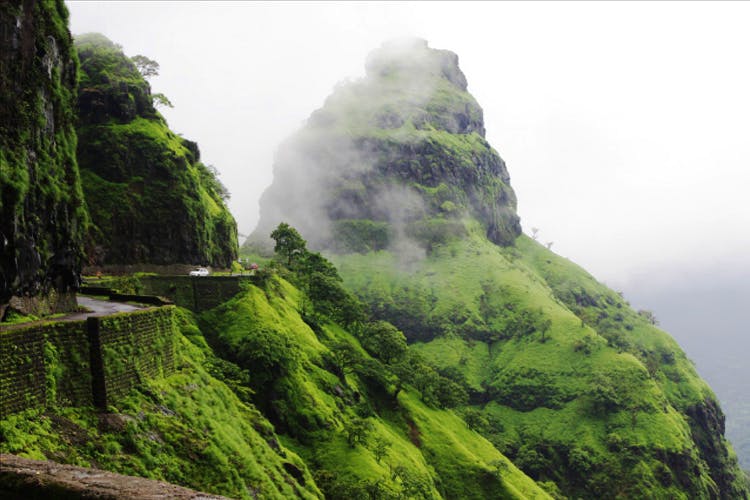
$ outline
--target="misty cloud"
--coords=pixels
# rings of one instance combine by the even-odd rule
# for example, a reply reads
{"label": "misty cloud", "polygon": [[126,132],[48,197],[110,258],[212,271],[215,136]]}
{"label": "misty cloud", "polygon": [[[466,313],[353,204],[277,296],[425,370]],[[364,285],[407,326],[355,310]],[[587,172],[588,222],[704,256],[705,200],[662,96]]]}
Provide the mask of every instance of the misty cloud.
{"label": "misty cloud", "polygon": [[[457,65],[457,56],[451,52],[429,49],[426,41],[418,39],[403,39],[387,42],[370,54],[366,62],[367,72],[364,78],[337,84],[321,108],[313,112],[302,128],[280,146],[274,162],[274,181],[261,198],[261,220],[251,239],[257,242],[268,241],[268,234],[281,221],[287,222],[297,228],[314,249],[332,249],[336,220],[368,220],[388,223],[389,245],[405,262],[415,262],[425,256],[425,250],[408,234],[407,225],[426,216],[428,211],[421,194],[415,188],[403,186],[410,172],[402,172],[405,154],[413,155],[425,138],[417,133],[418,129],[433,130],[437,127],[451,133],[466,133],[483,128],[481,109],[471,97],[463,92],[448,93],[445,98],[439,93],[447,91],[440,85],[452,85],[463,91],[466,87],[466,79]],[[467,100],[453,113],[456,98]]]}

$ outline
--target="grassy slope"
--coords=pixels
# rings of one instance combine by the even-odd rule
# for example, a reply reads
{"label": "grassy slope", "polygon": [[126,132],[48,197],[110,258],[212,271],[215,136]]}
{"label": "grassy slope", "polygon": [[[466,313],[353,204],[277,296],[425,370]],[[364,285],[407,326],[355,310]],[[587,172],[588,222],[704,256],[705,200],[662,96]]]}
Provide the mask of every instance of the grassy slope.
{"label": "grassy slope", "polygon": [[[334,374],[329,363],[333,350],[343,343],[351,346],[360,358],[359,363],[373,362],[351,335],[333,323],[324,325],[316,332],[305,323],[299,313],[302,306],[300,293],[285,281],[273,279],[264,290],[253,286],[237,297],[203,316],[203,321],[212,332],[212,341],[227,353],[233,353],[238,364],[248,363],[241,354],[248,344],[252,346],[258,363],[265,362],[255,332],[266,331],[285,346],[288,357],[296,360],[277,378],[261,389],[259,407],[272,418],[285,444],[299,453],[313,470],[319,485],[327,497],[338,498],[374,495],[378,498],[545,498],[546,494],[509,462],[486,440],[466,427],[462,420],[449,411],[430,408],[421,403],[412,389],[400,393],[397,405],[364,381],[355,362],[341,374]],[[363,441],[349,444],[349,430],[363,422],[370,428]],[[384,456],[378,457],[374,451],[378,442],[388,443]],[[247,365],[252,377],[257,366]],[[278,346],[272,346],[268,352],[278,352]]]}
{"label": "grassy slope", "polygon": [[[208,373],[207,368],[212,363],[201,350],[181,335],[178,343],[177,372],[165,379],[148,382],[111,407],[112,415],[105,425],[93,408],[54,408],[44,412],[32,410],[0,420],[0,451],[38,459],[51,459],[65,463],[98,467],[117,472],[159,479],[236,498],[252,498],[256,492],[263,498],[319,498],[320,493],[305,465],[296,454],[280,446],[268,421],[250,405],[242,403],[227,386]],[[199,344],[202,338],[188,312],[181,314],[181,329]]]}
{"label": "grassy slope", "polygon": [[[412,336],[413,348],[440,366],[452,366],[462,372],[475,395],[473,400],[490,422],[483,432],[533,478],[555,481],[565,493],[586,496],[617,492],[624,495],[680,498],[709,496],[716,489],[692,440],[685,409],[714,396],[674,341],[627,307],[621,297],[597,283],[584,271],[523,236],[515,247],[497,248],[473,229],[471,237],[439,247],[426,260],[406,268],[387,252],[334,257],[347,285],[365,299],[376,313],[396,323],[403,321],[405,334],[410,337],[408,316],[418,317],[421,324],[432,325]],[[542,342],[541,331],[508,337],[511,313],[495,314],[509,309],[538,311],[551,322]],[[582,307],[575,315],[564,301],[567,292],[581,287],[599,295],[596,306]],[[608,390],[608,397],[597,399],[596,387]],[[609,346],[608,338],[626,346],[618,349]],[[604,311],[615,327],[597,317]]]}

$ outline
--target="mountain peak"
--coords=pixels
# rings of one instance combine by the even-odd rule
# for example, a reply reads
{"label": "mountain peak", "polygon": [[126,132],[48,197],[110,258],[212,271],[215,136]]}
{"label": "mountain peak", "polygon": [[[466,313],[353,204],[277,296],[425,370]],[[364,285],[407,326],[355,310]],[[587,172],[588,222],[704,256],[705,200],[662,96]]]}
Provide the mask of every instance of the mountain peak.
{"label": "mountain peak", "polygon": [[467,90],[467,81],[458,64],[458,56],[450,51],[430,48],[426,40],[418,38],[401,38],[385,42],[382,46],[369,54],[366,64],[366,75],[371,78],[387,78],[395,74],[404,74],[410,77],[442,77],[463,91]]}
{"label": "mountain peak", "polygon": [[274,164],[274,181],[261,198],[261,219],[251,242],[263,242],[279,222],[288,222],[305,234],[313,248],[342,252],[390,249],[402,254],[407,248],[424,254],[479,225],[493,243],[509,246],[522,231],[515,211],[516,200],[504,162],[484,138],[485,133],[482,108],[466,90],[466,79],[458,65],[458,56],[451,51],[432,49],[421,39],[404,39],[385,43],[368,56],[366,78],[337,86],[322,108],[313,112],[306,125],[280,147]]}

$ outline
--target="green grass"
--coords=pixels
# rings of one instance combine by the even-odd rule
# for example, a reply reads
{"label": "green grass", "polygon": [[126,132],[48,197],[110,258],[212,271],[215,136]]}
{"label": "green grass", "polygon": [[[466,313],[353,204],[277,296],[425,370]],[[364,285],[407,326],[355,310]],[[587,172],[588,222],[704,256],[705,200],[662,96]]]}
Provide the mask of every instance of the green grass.
{"label": "green grass", "polygon": [[[320,493],[304,462],[290,450],[279,447],[273,428],[257,410],[242,401],[224,384],[208,373],[206,367],[212,365],[211,359],[201,349],[180,335],[177,350],[178,371],[169,377],[149,381],[116,402],[108,411],[115,416],[115,427],[103,425],[92,407],[52,407],[46,411],[30,410],[0,420],[0,451],[38,459],[51,459],[65,463],[98,467],[117,472],[163,480],[235,498],[251,498],[256,494],[266,498],[320,498]],[[196,327],[187,311],[181,314],[183,331],[195,333]],[[291,475],[290,470],[297,470],[298,477]]]}
{"label": "green grass", "polygon": [[[402,391],[397,404],[387,396],[392,387],[363,379],[363,366],[375,363],[348,331],[332,323],[324,323],[314,329],[304,321],[300,313],[304,304],[304,296],[285,281],[276,276],[263,289],[253,286],[223,305],[201,315],[201,323],[209,334],[209,340],[219,352],[249,371],[260,410],[271,419],[285,444],[296,452],[311,466],[319,486],[329,498],[375,495],[379,498],[399,495],[411,498],[499,498],[546,497],[536,484],[512,466],[495,468],[494,461],[508,462],[490,443],[466,427],[462,420],[446,410],[430,409],[420,402],[412,388]],[[350,345],[354,356],[337,375],[330,362],[342,345]],[[358,425],[368,427],[363,440],[350,443],[350,430]],[[379,442],[388,449],[382,457],[374,452]],[[277,356],[279,338],[284,345],[285,356]],[[277,375],[273,380],[266,377],[269,370]],[[257,332],[273,332],[268,338]],[[416,439],[414,432],[421,433],[425,438]],[[467,474],[477,480],[466,481]],[[388,370],[381,365],[384,377]]]}
{"label": "green grass", "polygon": [[[589,497],[614,490],[657,497],[707,495],[716,487],[707,469],[706,441],[695,435],[697,423],[689,414],[715,398],[673,339],[631,309],[619,295],[600,284],[579,267],[553,254],[528,238],[520,237],[515,247],[499,247],[485,240],[480,227],[468,223],[469,237],[438,246],[422,260],[404,263],[388,251],[332,256],[347,286],[364,300],[376,318],[387,319],[403,330],[415,350],[437,365],[459,370],[472,394],[472,405],[483,413],[488,423],[480,431],[536,480],[554,482],[565,495]],[[687,489],[681,482],[685,472],[663,457],[682,457],[703,473],[692,475]],[[571,470],[571,456],[587,456],[586,472]],[[720,435],[710,441],[725,449],[729,446]],[[733,471],[737,465],[729,458],[719,466]],[[730,477],[722,487],[735,489],[738,482]]]}

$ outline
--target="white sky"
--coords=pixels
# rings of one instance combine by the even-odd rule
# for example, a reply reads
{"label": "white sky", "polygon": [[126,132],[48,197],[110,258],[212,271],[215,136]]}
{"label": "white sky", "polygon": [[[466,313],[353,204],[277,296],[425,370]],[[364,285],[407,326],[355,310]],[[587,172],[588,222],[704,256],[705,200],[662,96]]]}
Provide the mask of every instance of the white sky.
{"label": "white sky", "polygon": [[402,3],[82,2],[68,1],[73,34],[99,31],[123,46],[126,55],[143,54],[161,63],[161,75],[152,81],[153,90],[167,95],[176,107],[163,111],[172,129],[199,143],[204,162],[215,165],[232,194],[230,206],[242,233],[248,234],[257,222],[259,196],[272,180],[272,162],[276,146],[320,106],[339,80],[363,75],[366,54],[389,38],[412,35],[427,39],[432,47],[456,51],[472,92],[484,109],[488,140],[507,162],[525,231],[540,227],[540,241],[554,241],[553,250],[573,260],[609,284],[627,284],[637,276],[668,269],[750,267],[750,207],[744,195],[750,180],[750,2],[556,2]]}

